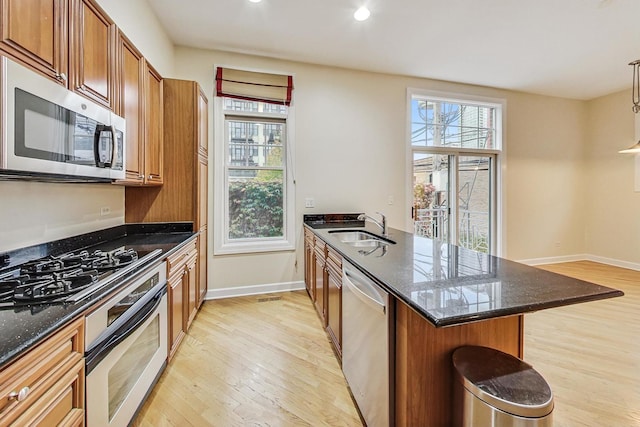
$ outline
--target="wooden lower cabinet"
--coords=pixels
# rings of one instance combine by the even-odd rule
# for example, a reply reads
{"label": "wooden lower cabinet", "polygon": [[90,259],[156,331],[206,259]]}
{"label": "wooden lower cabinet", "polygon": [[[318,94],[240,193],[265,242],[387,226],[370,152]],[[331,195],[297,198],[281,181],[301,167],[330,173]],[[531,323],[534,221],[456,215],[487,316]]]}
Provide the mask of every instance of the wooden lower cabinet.
{"label": "wooden lower cabinet", "polygon": [[83,426],[85,418],[84,402],[85,396],[84,327],[84,319],[80,318],[70,324],[2,370],[0,374],[0,425]]}
{"label": "wooden lower cabinet", "polygon": [[331,248],[327,248],[327,262],[326,260],[328,274],[327,277],[327,306],[326,310],[327,316],[327,332],[332,343],[337,356],[341,361],[342,353],[342,283],[342,259],[340,255]]}
{"label": "wooden lower cabinet", "polygon": [[337,357],[341,361],[342,351],[342,256],[330,247],[321,239],[305,228],[305,286],[332,344]]}
{"label": "wooden lower cabinet", "polygon": [[207,248],[208,246],[207,242],[208,242],[207,226],[203,226],[200,230],[198,241],[198,264],[199,268],[198,277],[198,292],[196,305],[198,309],[202,305],[205,299],[208,288],[207,286],[208,280],[208,270],[207,268],[208,264],[207,260],[208,254]]}
{"label": "wooden lower cabinet", "polygon": [[198,281],[197,267],[198,261],[197,239],[190,241],[183,249],[167,258],[168,278],[168,347],[168,360],[172,359],[197,313]]}
{"label": "wooden lower cabinet", "polygon": [[522,344],[523,316],[515,316],[493,319],[456,326],[437,328],[405,304],[397,301],[396,305],[395,350],[395,425],[399,427],[408,426],[439,427],[452,425],[453,403],[453,371],[451,357],[454,350],[462,345],[479,345],[494,348],[515,356],[522,358]]}
{"label": "wooden lower cabinet", "polygon": [[185,335],[183,324],[184,314],[184,284],[182,271],[175,276],[170,278],[168,282],[168,327],[169,339],[168,360],[171,360]]}
{"label": "wooden lower cabinet", "polygon": [[305,237],[304,241],[305,255],[304,263],[305,285],[306,290],[312,301],[315,301],[314,265],[314,261],[313,257],[314,253],[314,237],[312,232],[306,229],[305,230]]}
{"label": "wooden lower cabinet", "polygon": [[323,326],[325,329],[327,325],[326,306],[326,284],[327,280],[326,261],[326,244],[320,239],[316,238],[315,241],[313,258],[314,260],[314,281],[313,281],[315,288],[314,290],[315,296],[314,304],[317,312],[320,317]]}

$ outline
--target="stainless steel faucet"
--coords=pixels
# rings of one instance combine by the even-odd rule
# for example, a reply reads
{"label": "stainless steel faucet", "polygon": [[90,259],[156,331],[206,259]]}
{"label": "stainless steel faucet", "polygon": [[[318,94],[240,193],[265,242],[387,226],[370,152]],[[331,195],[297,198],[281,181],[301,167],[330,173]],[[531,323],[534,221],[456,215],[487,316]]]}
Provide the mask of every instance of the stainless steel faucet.
{"label": "stainless steel faucet", "polygon": [[368,220],[373,223],[380,227],[382,231],[382,235],[386,237],[387,235],[386,223],[386,219],[385,215],[380,212],[376,212],[377,215],[378,213],[381,217],[381,221],[377,221],[377,220],[368,215],[364,214],[359,215],[357,219],[360,221],[364,221]]}

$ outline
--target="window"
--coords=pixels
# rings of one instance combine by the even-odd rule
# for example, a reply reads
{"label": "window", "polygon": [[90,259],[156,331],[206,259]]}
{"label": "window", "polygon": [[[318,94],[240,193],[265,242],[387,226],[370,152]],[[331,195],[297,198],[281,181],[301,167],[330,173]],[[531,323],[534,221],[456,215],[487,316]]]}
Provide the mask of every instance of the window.
{"label": "window", "polygon": [[498,236],[502,234],[497,228],[500,197],[500,164],[502,160],[502,116],[504,109],[504,101],[483,99],[446,94],[425,92],[409,89],[408,94],[408,114],[410,118],[408,145],[410,168],[410,189],[413,202],[410,210],[412,227],[416,234],[486,253],[499,254]]}
{"label": "window", "polygon": [[214,217],[214,253],[218,254],[286,250],[294,250],[294,219],[293,180],[291,164],[291,137],[292,107],[264,102],[223,97],[216,97],[216,182],[214,198],[215,212],[221,213]]}

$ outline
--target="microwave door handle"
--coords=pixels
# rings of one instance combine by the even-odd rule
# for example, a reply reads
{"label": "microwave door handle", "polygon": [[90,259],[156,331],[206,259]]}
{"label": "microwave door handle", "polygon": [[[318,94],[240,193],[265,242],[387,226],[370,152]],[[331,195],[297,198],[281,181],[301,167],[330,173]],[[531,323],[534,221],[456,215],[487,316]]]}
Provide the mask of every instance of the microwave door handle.
{"label": "microwave door handle", "polygon": [[117,149],[117,140],[116,127],[112,124],[109,128],[111,132],[111,161],[108,167],[113,167],[115,163],[116,159]]}
{"label": "microwave door handle", "polygon": [[100,124],[96,126],[94,134],[94,151],[95,165],[102,168],[106,167],[106,163],[101,162],[99,149],[100,147],[100,138],[103,131],[107,128],[105,125]]}

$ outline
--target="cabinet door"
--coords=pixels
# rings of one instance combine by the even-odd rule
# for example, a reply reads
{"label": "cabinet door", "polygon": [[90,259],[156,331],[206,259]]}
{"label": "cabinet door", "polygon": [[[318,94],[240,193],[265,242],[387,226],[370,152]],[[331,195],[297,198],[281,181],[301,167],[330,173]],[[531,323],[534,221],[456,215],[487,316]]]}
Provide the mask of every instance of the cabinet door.
{"label": "cabinet door", "polygon": [[197,205],[196,210],[196,225],[195,223],[196,230],[206,226],[208,221],[207,215],[208,209],[208,162],[205,157],[199,156],[198,159],[198,179],[196,185],[196,201]]}
{"label": "cabinet door", "polygon": [[145,104],[144,108],[145,114],[145,184],[163,184],[163,99],[162,78],[145,60]]}
{"label": "cabinet door", "polygon": [[168,285],[168,305],[169,349],[169,354],[168,359],[170,360],[173,356],[184,336],[184,332],[183,328],[184,322],[184,304],[183,297],[185,293],[184,288],[186,269],[179,274],[170,279]]}
{"label": "cabinet door", "polygon": [[195,256],[187,262],[186,270],[187,269],[186,289],[188,290],[187,297],[185,301],[186,309],[185,326],[184,328],[186,332],[193,321],[197,312],[198,288],[199,288],[198,283],[197,256]]}
{"label": "cabinet door", "polygon": [[117,28],[113,22],[92,0],[71,0],[72,7],[71,11],[70,30],[71,39],[70,50],[71,78],[72,89],[77,92],[113,110],[115,105],[114,100],[115,92]]}
{"label": "cabinet door", "polygon": [[119,107],[117,113],[126,119],[126,153],[125,158],[126,182],[142,184],[144,179],[144,109],[144,60],[142,56],[132,44],[123,34],[119,32],[119,41],[118,45],[119,51]]}
{"label": "cabinet door", "polygon": [[323,327],[327,326],[326,322],[325,307],[325,294],[324,290],[325,286],[325,258],[316,251],[314,251],[314,257],[315,267],[314,271],[315,275],[315,307],[321,319]]}
{"label": "cabinet door", "polygon": [[68,13],[67,0],[1,0],[0,5],[0,14],[2,18],[0,47],[4,52],[28,66],[67,87],[67,62],[68,45],[67,32]]}
{"label": "cabinet door", "polygon": [[330,268],[327,278],[327,326],[327,330],[332,342],[338,356],[341,357],[341,322],[342,300],[342,280],[340,276]]}
{"label": "cabinet door", "polygon": [[198,107],[197,112],[198,134],[198,152],[202,155],[206,157],[208,152],[208,101],[206,96],[200,87],[198,90]]}
{"label": "cabinet door", "polygon": [[208,279],[208,270],[207,266],[208,262],[207,249],[208,245],[207,240],[207,227],[205,226],[200,229],[200,234],[198,238],[198,292],[197,309],[201,306],[206,296]]}
{"label": "cabinet door", "polygon": [[305,239],[305,285],[307,292],[310,296],[311,300],[315,302],[314,265],[315,261],[313,255],[314,254],[312,241]]}

